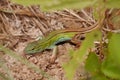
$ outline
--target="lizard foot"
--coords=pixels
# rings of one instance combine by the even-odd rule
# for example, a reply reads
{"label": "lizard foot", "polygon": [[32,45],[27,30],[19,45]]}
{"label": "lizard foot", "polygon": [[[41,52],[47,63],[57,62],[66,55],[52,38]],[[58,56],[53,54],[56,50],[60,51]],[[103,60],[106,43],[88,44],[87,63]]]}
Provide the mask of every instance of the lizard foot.
{"label": "lizard foot", "polygon": [[55,61],[57,57],[57,55],[52,55],[50,58],[50,63],[55,63]]}

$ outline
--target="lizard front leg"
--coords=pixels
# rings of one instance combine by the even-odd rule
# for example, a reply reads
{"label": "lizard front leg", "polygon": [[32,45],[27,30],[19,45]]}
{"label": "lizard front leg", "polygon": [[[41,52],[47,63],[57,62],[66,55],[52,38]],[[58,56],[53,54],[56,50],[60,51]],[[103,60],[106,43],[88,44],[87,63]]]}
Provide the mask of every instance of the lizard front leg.
{"label": "lizard front leg", "polygon": [[54,63],[57,57],[57,53],[58,47],[56,45],[53,49],[52,56],[50,58],[50,63]]}

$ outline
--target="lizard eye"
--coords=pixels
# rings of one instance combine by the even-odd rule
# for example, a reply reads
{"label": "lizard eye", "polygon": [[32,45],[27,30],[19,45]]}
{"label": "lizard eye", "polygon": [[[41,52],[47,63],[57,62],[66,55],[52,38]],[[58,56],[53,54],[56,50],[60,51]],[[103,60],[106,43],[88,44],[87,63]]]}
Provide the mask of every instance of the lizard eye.
{"label": "lizard eye", "polygon": [[85,40],[85,38],[86,37],[82,36],[81,35],[80,40]]}
{"label": "lizard eye", "polygon": [[33,51],[35,48],[32,48]]}

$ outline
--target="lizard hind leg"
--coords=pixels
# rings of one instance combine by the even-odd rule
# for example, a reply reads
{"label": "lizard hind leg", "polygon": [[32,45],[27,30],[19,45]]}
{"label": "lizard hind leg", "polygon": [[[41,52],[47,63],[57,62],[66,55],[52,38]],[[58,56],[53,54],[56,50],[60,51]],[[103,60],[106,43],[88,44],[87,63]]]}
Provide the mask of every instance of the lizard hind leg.
{"label": "lizard hind leg", "polygon": [[85,34],[79,34],[79,33],[75,35],[71,40],[72,43],[76,45],[76,48],[79,48],[81,44],[81,43],[85,38]]}

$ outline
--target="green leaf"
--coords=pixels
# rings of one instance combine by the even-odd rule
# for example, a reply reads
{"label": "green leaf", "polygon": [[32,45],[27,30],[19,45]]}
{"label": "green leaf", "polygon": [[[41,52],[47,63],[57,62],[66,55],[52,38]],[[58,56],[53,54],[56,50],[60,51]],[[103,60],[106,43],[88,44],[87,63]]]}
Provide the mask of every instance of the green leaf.
{"label": "green leaf", "polygon": [[14,80],[13,75],[12,75],[10,70],[6,64],[5,63],[5,59],[4,61],[1,57],[0,59],[0,66],[5,72],[6,74],[7,72],[7,76],[6,76],[1,73],[0,72],[0,77],[4,79],[5,80],[9,80],[7,79],[11,80]]}
{"label": "green leaf", "polygon": [[99,60],[97,55],[93,52],[90,52],[86,61],[85,66],[86,70],[93,74],[95,74],[99,72],[100,70],[101,64]]}
{"label": "green leaf", "polygon": [[78,67],[78,61],[77,63],[75,59],[71,59],[73,60],[69,60],[71,61],[69,62],[68,63],[63,65],[63,67],[66,73],[65,74],[68,79],[69,80],[73,80],[73,78],[75,74],[76,70]]}
{"label": "green leaf", "polygon": [[97,74],[93,76],[92,76],[91,80],[110,80],[108,79],[102,74],[99,73]]}
{"label": "green leaf", "polygon": [[72,58],[67,64],[63,65],[63,67],[66,73],[66,78],[67,76],[68,80],[73,80],[73,77],[76,71],[76,70],[79,66],[81,62],[85,61],[85,57],[86,57],[88,53],[87,53],[90,48],[94,47],[94,42],[95,40],[99,40],[101,37],[101,33],[99,31],[95,30],[96,31],[93,31],[87,34],[86,38],[83,42],[78,50],[74,51],[73,56],[72,54]]}
{"label": "green leaf", "polygon": [[[100,18],[99,13],[98,15],[98,11],[94,11],[93,14],[93,16],[95,20],[99,20]],[[94,8],[94,10],[95,10],[95,9]]]}
{"label": "green leaf", "polygon": [[60,0],[62,1],[58,4],[53,5],[49,6],[45,6],[45,9],[48,10],[60,10],[65,8],[72,9],[77,9],[84,8],[88,6],[90,6],[94,4],[96,0],[83,0],[85,1],[81,0]]}
{"label": "green leaf", "polygon": [[108,8],[120,8],[120,0],[106,0],[105,6]]}
{"label": "green leaf", "polygon": [[91,76],[91,80],[109,80],[102,74],[100,68],[101,70],[101,64],[100,60],[99,60],[97,55],[95,54],[97,53],[91,52],[90,52],[86,61],[85,66],[86,70],[90,72]]}
{"label": "green leaf", "polygon": [[114,33],[113,33],[109,41],[108,48],[108,53],[104,61],[103,60],[102,68],[102,72],[107,76],[111,78],[118,79],[120,79],[120,43],[119,45],[120,41],[120,34]]}
{"label": "green leaf", "polygon": [[54,1],[52,0],[43,0],[45,1],[41,0],[11,0],[12,2],[24,5],[24,6],[37,5],[44,5],[45,7],[45,5],[50,3],[54,3]]}
{"label": "green leaf", "polygon": [[51,10],[60,10],[65,8],[76,9],[74,8],[78,9],[83,8],[89,6],[91,6],[96,3],[97,0],[12,0],[13,2],[18,3],[24,5],[28,5],[26,6],[30,5],[37,4],[35,5],[39,4],[43,10],[48,10],[46,11]]}

